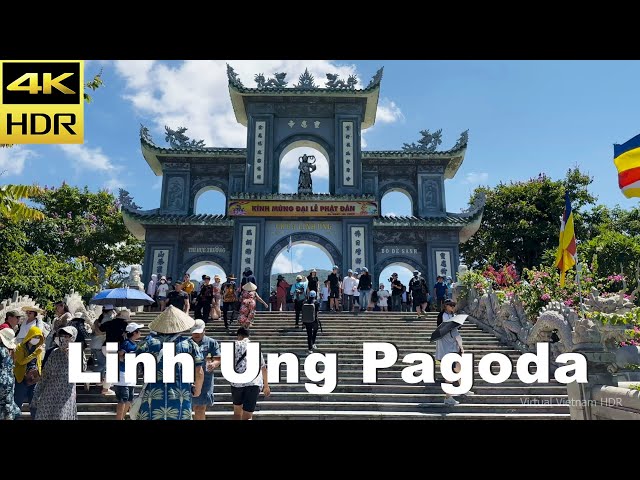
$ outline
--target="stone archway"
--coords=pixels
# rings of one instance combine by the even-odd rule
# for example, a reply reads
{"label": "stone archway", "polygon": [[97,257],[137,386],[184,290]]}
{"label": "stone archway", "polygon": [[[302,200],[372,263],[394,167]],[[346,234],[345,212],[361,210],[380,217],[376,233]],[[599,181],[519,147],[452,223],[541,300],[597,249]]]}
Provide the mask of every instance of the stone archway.
{"label": "stone archway", "polygon": [[326,140],[321,137],[313,135],[296,134],[288,137],[281,141],[274,151],[273,174],[274,184],[279,190],[280,180],[280,174],[282,158],[290,151],[296,148],[305,147],[317,150],[325,156],[329,166],[329,193],[334,194],[334,184],[335,160],[334,149]]}
{"label": "stone archway", "polygon": [[226,211],[226,205],[228,197],[228,182],[210,177],[203,177],[194,180],[191,186],[189,202],[190,211],[195,215],[198,198],[204,193],[211,190],[221,192],[225,197],[225,213]]}
{"label": "stone archway", "polygon": [[324,236],[313,233],[301,232],[292,234],[282,238],[271,247],[265,256],[264,264],[264,270],[261,288],[266,290],[269,286],[272,267],[276,257],[289,245],[289,237],[293,243],[308,243],[320,248],[328,255],[332,261],[342,269],[342,254],[339,248]]}
{"label": "stone archway", "polygon": [[421,272],[421,274],[428,282],[428,273],[426,269],[426,265],[421,262],[416,261],[414,258],[401,256],[392,256],[380,261],[375,264],[375,269],[374,271],[378,274],[386,268],[391,265],[397,264],[409,269],[412,270],[416,269]]}
{"label": "stone archway", "polygon": [[381,210],[383,196],[384,197],[387,193],[394,192],[399,192],[405,194],[410,199],[411,205],[411,211],[413,216],[417,216],[418,194],[417,189],[409,183],[401,181],[396,182],[392,181],[386,183],[380,187],[378,200],[380,205]]}
{"label": "stone archway", "polygon": [[227,261],[223,258],[214,254],[202,254],[190,258],[182,263],[178,272],[180,278],[195,265],[201,264],[197,266],[208,264],[209,263],[214,264],[221,269],[227,274],[231,273],[232,271],[230,262]]}

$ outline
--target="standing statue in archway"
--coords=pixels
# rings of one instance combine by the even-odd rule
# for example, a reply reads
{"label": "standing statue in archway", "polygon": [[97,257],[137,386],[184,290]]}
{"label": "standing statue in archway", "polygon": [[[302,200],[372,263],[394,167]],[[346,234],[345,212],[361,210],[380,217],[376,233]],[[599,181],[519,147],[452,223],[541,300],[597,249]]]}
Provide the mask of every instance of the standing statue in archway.
{"label": "standing statue in archway", "polygon": [[315,171],[317,167],[316,167],[315,163],[316,161],[315,156],[303,154],[299,159],[299,164],[298,168],[300,171],[298,185],[298,194],[312,194],[312,182],[311,173]]}

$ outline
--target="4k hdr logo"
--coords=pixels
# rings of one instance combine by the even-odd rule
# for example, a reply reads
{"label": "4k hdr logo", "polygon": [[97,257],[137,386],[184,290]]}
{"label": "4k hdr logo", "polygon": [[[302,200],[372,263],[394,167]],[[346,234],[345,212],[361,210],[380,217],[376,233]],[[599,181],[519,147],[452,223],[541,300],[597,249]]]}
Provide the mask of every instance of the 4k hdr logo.
{"label": "4k hdr logo", "polygon": [[0,61],[0,144],[82,144],[84,140],[84,74],[83,61]]}

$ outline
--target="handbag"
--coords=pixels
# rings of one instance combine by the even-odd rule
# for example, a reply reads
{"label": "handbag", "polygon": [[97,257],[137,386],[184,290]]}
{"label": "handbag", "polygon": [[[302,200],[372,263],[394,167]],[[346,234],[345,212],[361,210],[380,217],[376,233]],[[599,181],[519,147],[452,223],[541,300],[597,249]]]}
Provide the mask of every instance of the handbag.
{"label": "handbag", "polygon": [[29,386],[34,385],[39,382],[41,378],[41,374],[39,372],[37,368],[31,368],[25,375],[25,383]]}
{"label": "handbag", "polygon": [[[138,396],[131,403],[129,411],[129,420],[137,420],[137,416],[142,404],[144,394],[149,383],[145,383],[142,388]],[[161,349],[159,355],[158,355],[156,364],[159,364],[161,360],[163,352],[163,349]],[[180,332],[173,337],[168,341],[172,343],[182,334]]]}

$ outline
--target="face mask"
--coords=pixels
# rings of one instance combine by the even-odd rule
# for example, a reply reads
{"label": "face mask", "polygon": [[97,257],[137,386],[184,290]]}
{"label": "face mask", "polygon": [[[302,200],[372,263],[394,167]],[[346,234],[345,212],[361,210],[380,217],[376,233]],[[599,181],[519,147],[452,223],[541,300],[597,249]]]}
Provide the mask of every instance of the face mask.
{"label": "face mask", "polygon": [[35,346],[36,345],[40,342],[40,339],[38,338],[32,338],[29,342],[30,344]]}

